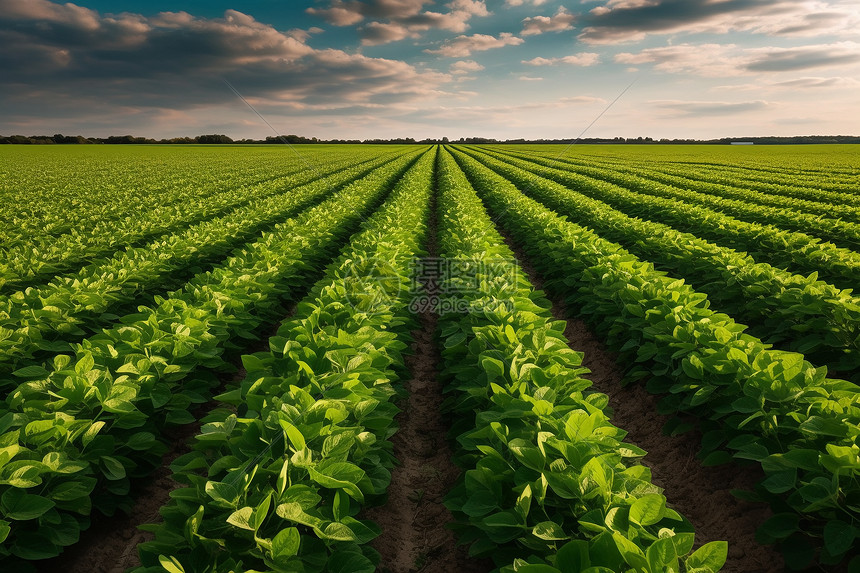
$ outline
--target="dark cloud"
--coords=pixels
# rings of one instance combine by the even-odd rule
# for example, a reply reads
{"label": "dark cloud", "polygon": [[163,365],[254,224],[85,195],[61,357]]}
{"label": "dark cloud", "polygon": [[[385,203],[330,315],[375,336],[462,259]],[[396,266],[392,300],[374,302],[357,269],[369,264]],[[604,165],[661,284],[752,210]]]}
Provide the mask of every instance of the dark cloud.
{"label": "dark cloud", "polygon": [[367,18],[397,19],[404,18],[418,14],[426,4],[433,4],[432,0],[367,0],[363,1],[355,0],[333,0],[327,8],[308,8],[305,12],[321,17],[331,24],[341,26],[353,25]]}
{"label": "dark cloud", "polygon": [[473,18],[490,15],[484,0],[452,0],[444,4],[445,12],[424,10],[424,6],[434,2],[426,0],[334,0],[325,8],[308,8],[305,12],[321,17],[331,24],[338,26],[349,26],[363,23],[366,19],[373,20],[359,27],[363,45],[377,45],[417,37],[423,32],[433,29],[450,31],[460,33],[469,29],[468,21]]}
{"label": "dark cloud", "polygon": [[332,49],[318,50],[306,45],[307,31],[280,31],[236,10],[228,10],[222,18],[197,18],[183,12],[161,14],[148,18],[135,14],[105,15],[69,4],[60,5],[44,0],[0,0],[0,40],[7,48],[0,52],[3,88],[0,100],[6,124],[25,122],[27,117],[89,115],[89,110],[99,110],[99,116],[132,116],[153,108],[156,115],[169,110],[191,110],[214,105],[235,105],[235,96],[223,82],[226,78],[259,107],[277,103],[279,111],[292,110],[300,113],[402,102],[439,93],[439,86],[451,80],[451,75],[419,70],[402,61],[368,57]]}
{"label": "dark cloud", "polygon": [[844,33],[850,30],[857,19],[857,10],[849,8],[818,11],[830,6],[823,1],[802,2],[783,0],[608,0],[604,5],[596,7],[579,19],[584,29],[578,38],[589,43],[609,43],[639,40],[649,34],[662,33],[695,33],[699,32],[726,33],[732,31],[749,31],[774,35],[808,36]]}

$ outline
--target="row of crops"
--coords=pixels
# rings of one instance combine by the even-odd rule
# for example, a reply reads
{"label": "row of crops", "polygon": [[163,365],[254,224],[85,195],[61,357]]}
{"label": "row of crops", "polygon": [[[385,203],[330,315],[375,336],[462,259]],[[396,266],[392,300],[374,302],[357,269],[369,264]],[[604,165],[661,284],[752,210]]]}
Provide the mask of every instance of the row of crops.
{"label": "row of crops", "polygon": [[[362,510],[383,503],[396,460],[391,445],[415,318],[416,261],[429,255],[450,263],[438,291],[458,300],[439,316],[440,368],[454,461],[464,473],[446,500],[459,541],[504,573],[719,571],[728,557],[726,540],[697,543],[694,525],[670,506],[641,460],[646,453],[613,424],[607,396],[593,390],[581,357],[505,242],[512,240],[554,294],[616,354],[628,381],[660,396],[660,413],[674,415],[667,430],[702,432],[701,464],[760,468],[760,484],[738,496],[770,505],[774,514],[759,528],[759,542],[778,545],[793,568],[860,565],[854,548],[860,532],[860,300],[851,290],[860,277],[860,218],[856,171],[847,160],[831,172],[781,161],[735,162],[724,152],[709,164],[707,152],[656,161],[525,146],[322,146],[295,153],[279,148],[56,150],[10,149],[1,195],[28,198],[16,208],[4,201],[0,251],[0,567],[23,571],[78,544],[96,514],[110,516],[130,510],[138,485],[160,467],[173,428],[201,423],[189,451],[170,464],[178,487],[161,510],[163,521],[145,526],[155,539],[140,545],[140,573],[221,571],[360,572],[376,570],[380,557],[370,544],[381,532]],[[261,338],[269,350],[247,352]]]}

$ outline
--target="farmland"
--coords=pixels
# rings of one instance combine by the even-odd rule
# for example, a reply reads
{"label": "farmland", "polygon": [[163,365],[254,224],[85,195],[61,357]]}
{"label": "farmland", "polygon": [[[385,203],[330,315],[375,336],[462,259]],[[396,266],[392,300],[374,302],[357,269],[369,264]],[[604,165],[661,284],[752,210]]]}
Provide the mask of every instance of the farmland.
{"label": "farmland", "polygon": [[851,146],[451,145],[166,146],[3,146],[0,150],[0,390],[0,568],[5,571],[276,572],[464,571],[514,573],[837,570],[860,571],[860,299],[853,290],[860,282],[860,157]]}

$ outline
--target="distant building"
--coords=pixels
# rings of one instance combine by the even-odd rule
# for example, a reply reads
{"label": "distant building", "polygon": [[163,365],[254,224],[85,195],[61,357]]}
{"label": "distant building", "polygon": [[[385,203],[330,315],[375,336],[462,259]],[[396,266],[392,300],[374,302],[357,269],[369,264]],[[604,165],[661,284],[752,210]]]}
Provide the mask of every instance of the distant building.
{"label": "distant building", "polygon": [[732,144],[730,145],[754,145],[754,142],[740,141],[735,141],[730,143]]}

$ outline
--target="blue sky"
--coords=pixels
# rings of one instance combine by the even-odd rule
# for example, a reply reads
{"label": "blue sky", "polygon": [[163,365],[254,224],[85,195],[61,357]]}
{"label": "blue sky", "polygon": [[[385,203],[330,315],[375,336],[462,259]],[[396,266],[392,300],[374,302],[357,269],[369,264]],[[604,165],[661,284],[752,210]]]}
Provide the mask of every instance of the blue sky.
{"label": "blue sky", "polygon": [[424,137],[569,138],[579,135],[631,82],[636,82],[586,135],[600,137],[708,138],[727,136],[819,134],[860,134],[860,38],[860,4],[854,0],[394,0],[244,1],[143,2],[0,0],[0,134],[79,134],[98,136],[129,133],[154,137],[225,133],[235,138],[272,136],[271,130],[228,89],[226,79],[280,132],[325,138]]}

